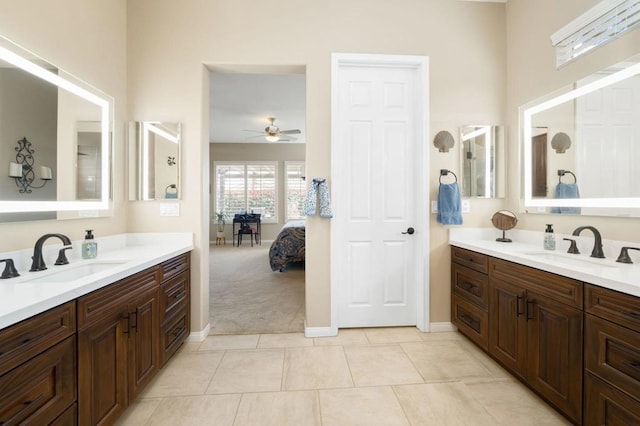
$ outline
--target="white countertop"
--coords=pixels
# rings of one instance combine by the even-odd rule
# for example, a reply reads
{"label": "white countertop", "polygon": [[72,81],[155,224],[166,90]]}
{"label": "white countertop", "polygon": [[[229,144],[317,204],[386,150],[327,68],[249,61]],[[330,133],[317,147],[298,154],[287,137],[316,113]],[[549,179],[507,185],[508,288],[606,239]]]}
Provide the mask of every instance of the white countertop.
{"label": "white countertop", "polygon": [[[81,241],[73,241],[73,249],[67,254],[70,264],[61,266],[53,266],[61,244],[46,244],[43,253],[48,270],[29,273],[32,249],[0,254],[4,258],[12,258],[21,276],[0,280],[0,329],[1,329],[101,288],[169,259],[193,249],[193,233],[176,233],[123,234],[95,239],[98,243],[98,255],[96,259],[84,260],[79,256]],[[69,281],[56,282],[53,276],[57,273],[93,263],[100,263],[104,270]],[[61,243],[56,238],[47,241]],[[34,278],[38,278],[38,282],[29,282]],[[51,282],[47,281],[47,276],[51,276]]]}
{"label": "white countertop", "polygon": [[[474,251],[498,258],[578,280],[635,296],[640,297],[640,259],[630,251],[634,264],[625,264],[616,262],[620,247],[625,246],[639,247],[640,243],[631,243],[609,240],[603,240],[606,259],[598,259],[589,257],[593,244],[593,237],[556,235],[556,251],[543,250],[543,233],[539,232],[516,230],[508,231],[507,238],[513,239],[512,243],[497,242],[496,238],[501,236],[501,232],[491,228],[450,228],[449,244],[458,247]],[[564,237],[577,239],[581,254],[567,254],[569,242],[561,240]]]}

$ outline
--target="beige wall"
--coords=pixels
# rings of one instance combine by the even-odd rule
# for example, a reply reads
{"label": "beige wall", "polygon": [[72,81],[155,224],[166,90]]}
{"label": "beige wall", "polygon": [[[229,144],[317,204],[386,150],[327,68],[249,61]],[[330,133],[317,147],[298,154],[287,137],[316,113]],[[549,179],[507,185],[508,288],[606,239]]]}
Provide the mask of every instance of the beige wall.
{"label": "beige wall", "polygon": [[[274,224],[261,223],[261,240],[268,241],[274,240],[285,222],[286,203],[285,190],[285,170],[284,165],[285,161],[305,161],[305,144],[280,143],[276,144],[258,143],[210,143],[210,178],[211,185],[210,206],[211,218],[215,210],[214,166],[215,161],[277,161],[278,177],[278,222]],[[231,243],[232,224],[232,218],[226,219],[225,236],[227,242]],[[210,241],[215,241],[217,226],[214,217],[211,221],[209,235]]]}
{"label": "beige wall", "polygon": [[[392,3],[381,0],[330,0],[319,2],[245,0],[241,3],[219,0],[187,0],[179,2],[166,0],[129,0],[128,21],[129,120],[181,121],[184,125],[183,174],[183,195],[180,218],[159,218],[156,203],[130,203],[128,229],[137,231],[192,230],[196,233],[196,249],[194,253],[193,302],[203,308],[193,310],[192,321],[194,331],[201,329],[207,323],[209,218],[208,109],[208,86],[206,65],[222,64],[305,65],[307,72],[307,130],[306,160],[308,176],[331,176],[330,149],[330,68],[332,52],[426,55],[430,57],[430,127],[432,136],[440,130],[448,130],[457,136],[459,126],[465,124],[504,124],[505,85],[506,75],[505,8],[504,4],[433,0],[399,0]],[[307,228],[306,320],[309,327],[326,327],[330,325],[330,222],[310,217]],[[431,215],[431,321],[449,321],[449,278],[447,228],[437,224]],[[459,169],[459,147],[444,155],[431,146],[431,199],[435,198],[439,168]],[[467,225],[486,226],[493,211],[502,205],[500,201],[480,200],[472,202],[472,214],[464,218]],[[277,17],[276,25],[269,17]]]}
{"label": "beige wall", "polygon": [[[509,174],[514,185],[510,186],[509,207],[517,211],[519,203],[519,187],[520,177],[519,168],[520,160],[518,146],[518,108],[522,105],[563,87],[598,70],[612,65],[640,52],[640,30],[635,30],[597,49],[557,70],[555,66],[555,51],[550,42],[550,35],[599,2],[595,0],[510,0],[507,5],[507,55],[508,59],[507,108],[511,145]],[[543,232],[545,223],[553,223],[555,231],[559,233],[571,233],[577,226],[590,224],[596,226],[601,232],[604,238],[640,242],[640,229],[637,218],[569,217],[559,217],[555,215],[521,213],[518,227]]]}
{"label": "beige wall", "polygon": [[57,221],[53,220],[19,223],[0,224],[0,252],[32,247],[38,237],[46,232],[62,232],[74,240],[83,239],[85,229],[93,228],[97,237],[126,231],[126,212],[124,202],[124,157],[123,130],[126,112],[126,0],[63,0],[52,2],[37,0],[3,1],[0,10],[0,34],[8,38],[52,63],[98,88],[115,98],[114,141],[115,149],[114,204],[114,217]]}

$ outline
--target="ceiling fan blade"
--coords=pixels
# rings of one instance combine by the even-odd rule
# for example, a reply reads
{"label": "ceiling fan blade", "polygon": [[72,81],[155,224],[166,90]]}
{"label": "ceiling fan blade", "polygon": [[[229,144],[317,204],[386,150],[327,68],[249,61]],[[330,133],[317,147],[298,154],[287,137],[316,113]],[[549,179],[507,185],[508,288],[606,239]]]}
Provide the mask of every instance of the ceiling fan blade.
{"label": "ceiling fan blade", "polygon": [[263,134],[265,132],[263,131],[249,130],[245,129],[244,131],[250,132]]}
{"label": "ceiling fan blade", "polygon": [[251,139],[262,138],[266,135],[261,134],[259,135],[246,137],[245,139]]}
{"label": "ceiling fan blade", "polygon": [[285,130],[279,132],[282,134],[301,134],[301,131],[298,129],[289,129],[291,130]]}
{"label": "ceiling fan blade", "polygon": [[297,138],[290,136],[280,137],[279,141],[286,141],[284,142],[292,141],[296,141],[297,139]]}

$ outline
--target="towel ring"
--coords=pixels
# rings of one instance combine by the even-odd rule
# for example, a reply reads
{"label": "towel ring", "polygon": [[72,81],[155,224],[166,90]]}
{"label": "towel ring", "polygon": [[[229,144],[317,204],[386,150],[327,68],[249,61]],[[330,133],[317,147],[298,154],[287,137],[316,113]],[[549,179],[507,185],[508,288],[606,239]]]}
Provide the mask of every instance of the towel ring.
{"label": "towel ring", "polygon": [[442,177],[448,175],[448,174],[452,174],[454,176],[455,180],[456,183],[457,181],[457,177],[455,173],[450,170],[446,169],[441,169],[440,172],[439,182],[441,185],[442,181]]}
{"label": "towel ring", "polygon": [[559,183],[562,183],[561,178],[566,175],[564,174],[569,174],[573,176],[574,180],[574,183],[577,183],[577,179],[574,173],[568,170],[564,170],[560,169],[557,172],[557,173],[559,177]]}

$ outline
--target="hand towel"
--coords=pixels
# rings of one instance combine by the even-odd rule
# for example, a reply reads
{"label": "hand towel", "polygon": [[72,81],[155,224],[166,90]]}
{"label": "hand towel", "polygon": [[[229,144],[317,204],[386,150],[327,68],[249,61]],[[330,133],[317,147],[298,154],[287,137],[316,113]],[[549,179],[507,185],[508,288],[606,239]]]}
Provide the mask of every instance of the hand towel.
{"label": "hand towel", "polygon": [[[555,191],[555,199],[573,199],[580,198],[579,191],[578,187],[576,183],[565,183],[561,182],[556,185]],[[554,207],[551,209],[551,213],[558,214],[581,214],[581,207]]]}
{"label": "hand towel", "polygon": [[330,197],[328,187],[324,178],[314,178],[309,186],[306,198],[304,204],[303,214],[307,216],[314,216],[317,210],[316,205],[318,198],[320,202],[320,216],[324,218],[332,218],[333,215],[330,204]]}
{"label": "hand towel", "polygon": [[442,224],[451,225],[458,225],[463,223],[461,212],[461,200],[459,188],[457,182],[446,184],[440,183],[438,197],[438,206],[437,221]]}

